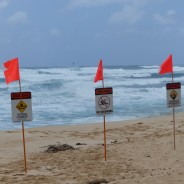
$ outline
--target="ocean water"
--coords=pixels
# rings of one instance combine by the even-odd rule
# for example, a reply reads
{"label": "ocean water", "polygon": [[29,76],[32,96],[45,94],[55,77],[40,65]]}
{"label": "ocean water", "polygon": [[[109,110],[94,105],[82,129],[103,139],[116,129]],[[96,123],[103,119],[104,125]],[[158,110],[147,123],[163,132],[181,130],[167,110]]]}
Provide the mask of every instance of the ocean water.
{"label": "ocean water", "polygon": [[[66,125],[88,123],[99,122],[103,121],[102,116],[96,115],[95,98],[95,88],[102,87],[101,81],[94,83],[93,81],[97,68],[98,67],[75,67],[71,68],[21,68],[20,70],[22,91],[30,91],[32,94],[32,99],[33,121],[24,123],[26,127],[33,127],[49,125]],[[171,109],[167,108],[166,103],[166,83],[171,82],[171,74],[161,75],[158,74],[159,66],[113,66],[105,67],[104,65],[104,79],[105,87],[113,87],[113,113],[107,116],[107,122],[114,121],[135,119],[137,118],[163,115],[171,113]],[[6,86],[3,73],[4,72],[0,71],[0,100],[1,104],[0,111],[0,130],[14,129],[21,128],[21,123],[13,123],[11,119],[11,101],[10,96],[11,92],[19,92],[19,86],[17,81]],[[184,83],[184,66],[174,66],[174,81]],[[175,109],[177,112],[184,111],[183,105]],[[181,96],[183,97],[184,92],[181,88]],[[182,105],[184,100],[182,97]]]}

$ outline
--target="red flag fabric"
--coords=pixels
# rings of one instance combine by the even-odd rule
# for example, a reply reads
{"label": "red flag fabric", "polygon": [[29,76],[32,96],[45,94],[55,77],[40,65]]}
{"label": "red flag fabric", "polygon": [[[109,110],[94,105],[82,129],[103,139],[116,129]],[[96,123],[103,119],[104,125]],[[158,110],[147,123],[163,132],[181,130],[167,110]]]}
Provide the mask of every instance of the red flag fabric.
{"label": "red flag fabric", "polygon": [[168,58],[164,61],[160,67],[160,69],[159,74],[172,73],[173,73],[172,57],[172,54],[170,54]]}
{"label": "red flag fabric", "polygon": [[99,81],[99,80],[103,80],[104,79],[103,76],[103,71],[102,58],[99,63],[98,67],[95,78],[94,77],[94,81],[95,83]]}
{"label": "red flag fabric", "polygon": [[6,82],[6,84],[10,84],[8,83],[18,80],[20,80],[19,69],[19,67],[18,58],[13,58],[15,59],[12,59],[4,63],[5,70],[4,73],[5,78]]}

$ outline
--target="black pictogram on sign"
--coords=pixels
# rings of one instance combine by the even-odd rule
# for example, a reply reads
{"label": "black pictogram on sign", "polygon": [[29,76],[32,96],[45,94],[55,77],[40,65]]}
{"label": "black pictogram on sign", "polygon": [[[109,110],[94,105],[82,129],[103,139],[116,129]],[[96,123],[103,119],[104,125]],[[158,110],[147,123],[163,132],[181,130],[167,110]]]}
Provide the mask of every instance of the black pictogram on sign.
{"label": "black pictogram on sign", "polygon": [[98,104],[101,109],[108,109],[108,108],[110,105],[110,99],[106,96],[101,96],[99,99]]}
{"label": "black pictogram on sign", "polygon": [[178,95],[176,91],[174,90],[172,90],[170,94],[170,96],[174,101]]}
{"label": "black pictogram on sign", "polygon": [[22,100],[17,104],[16,108],[22,113],[24,112],[27,107],[27,104],[23,101]]}

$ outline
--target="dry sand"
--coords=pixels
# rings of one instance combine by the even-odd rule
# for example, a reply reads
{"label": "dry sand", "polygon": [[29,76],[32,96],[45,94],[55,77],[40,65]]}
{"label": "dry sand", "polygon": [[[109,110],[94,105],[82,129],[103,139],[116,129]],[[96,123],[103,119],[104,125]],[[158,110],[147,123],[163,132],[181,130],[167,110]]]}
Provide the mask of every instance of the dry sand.
{"label": "dry sand", "polygon": [[[118,122],[107,123],[107,161],[105,162],[103,156],[104,152],[103,145],[103,122],[94,124],[71,126],[52,126],[28,129],[25,130],[27,153],[28,173],[24,174],[24,166],[22,138],[21,130],[9,131],[0,131],[0,184],[64,184],[99,184],[102,179],[104,183],[115,184],[183,184],[184,180],[184,113],[179,113],[176,117],[176,150],[173,149],[173,129],[172,116],[170,115],[163,117],[152,118]],[[51,144],[56,144],[59,141],[62,145],[66,143],[78,149],[72,150],[62,151],[55,153],[45,153],[46,147]],[[76,145],[76,143],[86,143],[83,145]],[[99,117],[99,119],[104,119]]]}

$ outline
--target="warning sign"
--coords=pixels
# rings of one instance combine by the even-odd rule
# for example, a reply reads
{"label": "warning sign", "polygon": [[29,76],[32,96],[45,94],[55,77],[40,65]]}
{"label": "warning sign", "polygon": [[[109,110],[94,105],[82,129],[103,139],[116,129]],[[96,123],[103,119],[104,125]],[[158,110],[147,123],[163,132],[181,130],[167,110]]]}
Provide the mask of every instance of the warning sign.
{"label": "warning sign", "polygon": [[113,112],[113,100],[112,96],[113,92],[112,88],[96,88],[95,91],[96,107],[96,113],[99,114],[109,113]]}
{"label": "warning sign", "polygon": [[31,92],[21,92],[17,93],[11,93],[11,98],[12,114],[12,121],[16,122],[27,121],[31,121],[32,119],[32,109],[31,96]]}
{"label": "warning sign", "polygon": [[167,94],[167,106],[170,107],[176,107],[181,105],[181,83],[177,82],[179,83],[168,83],[166,84]]}
{"label": "warning sign", "polygon": [[21,100],[17,105],[16,107],[22,114],[24,112],[27,107],[27,106],[25,102]]}

